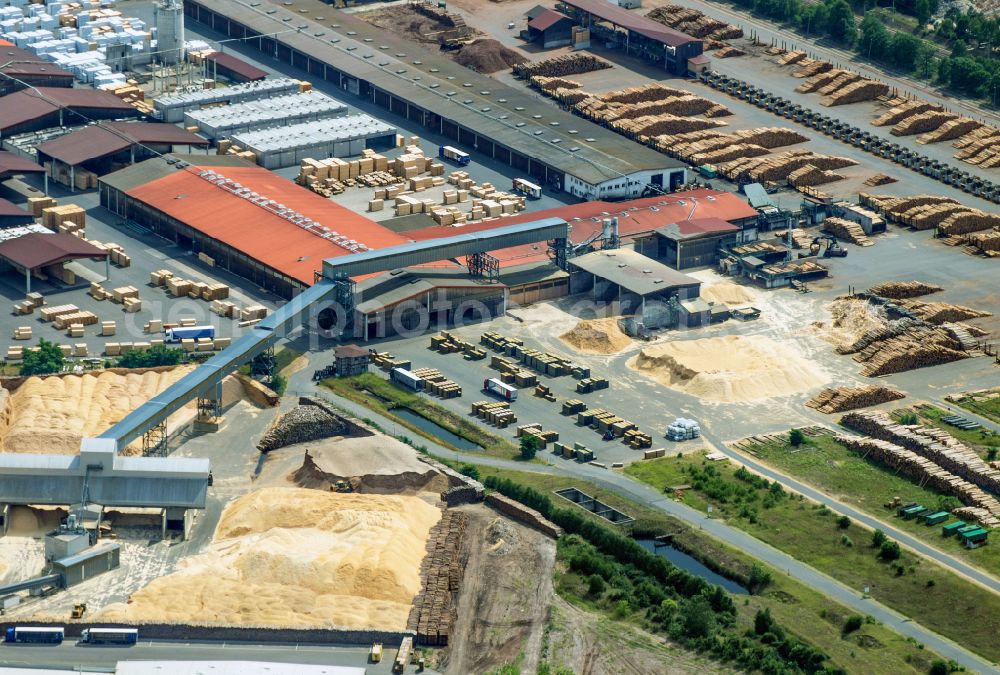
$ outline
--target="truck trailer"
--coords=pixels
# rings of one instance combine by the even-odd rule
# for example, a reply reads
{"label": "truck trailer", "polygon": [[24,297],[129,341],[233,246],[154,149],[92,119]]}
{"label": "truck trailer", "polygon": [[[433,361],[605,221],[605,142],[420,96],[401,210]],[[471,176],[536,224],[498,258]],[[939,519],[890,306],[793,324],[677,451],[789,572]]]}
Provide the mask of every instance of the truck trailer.
{"label": "truck trailer", "polygon": [[201,326],[177,327],[168,329],[166,332],[165,342],[170,343],[176,343],[180,342],[184,339],[195,339],[206,338],[215,339],[215,327],[210,325],[203,325]]}
{"label": "truck trailer", "polygon": [[85,628],[81,632],[80,642],[86,644],[108,644],[131,645],[137,644],[138,640],[138,629],[132,628]]}
{"label": "truck trailer", "polygon": [[42,626],[16,626],[7,628],[5,634],[5,641],[9,643],[40,643],[57,644],[62,642],[64,638],[64,627]]}
{"label": "truck trailer", "polygon": [[424,391],[426,382],[409,370],[397,366],[390,371],[390,380],[395,383],[403,387],[416,392]]}
{"label": "truck trailer", "polygon": [[514,178],[512,181],[512,190],[525,196],[531,199],[540,199],[542,195],[542,189],[541,187],[522,178]]}
{"label": "truck trailer", "polygon": [[508,401],[515,401],[517,398],[518,390],[496,378],[489,378],[484,380],[483,391],[495,395]]}
{"label": "truck trailer", "polygon": [[443,145],[439,147],[439,158],[451,160],[461,166],[465,166],[469,164],[471,160],[471,156],[467,153],[451,146],[445,146]]}

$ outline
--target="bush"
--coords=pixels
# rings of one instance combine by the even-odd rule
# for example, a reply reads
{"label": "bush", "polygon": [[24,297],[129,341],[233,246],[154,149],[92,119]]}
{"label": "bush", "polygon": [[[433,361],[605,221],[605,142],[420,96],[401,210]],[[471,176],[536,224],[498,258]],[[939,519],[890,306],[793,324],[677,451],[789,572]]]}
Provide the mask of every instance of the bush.
{"label": "bush", "polygon": [[460,473],[473,479],[478,481],[481,480],[481,475],[479,469],[475,465],[466,463],[462,465],[459,470]]}
{"label": "bush", "polygon": [[597,574],[592,574],[588,579],[588,594],[592,596],[599,596],[604,592],[606,585],[604,578]]}
{"label": "bush", "polygon": [[877,528],[872,535],[872,545],[876,548],[880,548],[885,541],[887,541],[887,537],[883,531]]}
{"label": "bush", "polygon": [[529,461],[535,458],[539,445],[538,437],[528,434],[524,434],[520,440],[520,456],[522,460]]}
{"label": "bush", "polygon": [[907,425],[914,425],[920,423],[916,413],[910,412],[904,412],[898,416],[898,420],[900,424]]}
{"label": "bush", "polygon": [[801,430],[797,428],[792,428],[789,433],[789,440],[790,444],[794,447],[799,447],[805,440],[805,435]]}
{"label": "bush", "polygon": [[840,542],[843,546],[848,547],[853,547],[853,540],[847,535],[845,534],[841,536]]}
{"label": "bush", "polygon": [[987,461],[996,461],[998,454],[998,448],[991,446],[987,448],[986,457]]}
{"label": "bush", "polygon": [[21,375],[27,376],[49,374],[61,372],[65,364],[65,360],[62,351],[58,345],[40,338],[37,351],[25,351],[20,370]]}
{"label": "bush", "polygon": [[144,368],[176,365],[182,360],[184,353],[182,349],[169,348],[164,345],[155,345],[147,350],[141,351],[131,349],[118,359],[118,366],[125,368]]}
{"label": "bush", "polygon": [[839,529],[845,530],[849,528],[851,524],[850,518],[845,515],[838,518],[836,522]]}
{"label": "bush", "polygon": [[771,584],[773,580],[772,575],[759,564],[754,563],[751,567],[746,586],[751,594],[758,594]]}
{"label": "bush", "polygon": [[754,632],[758,635],[763,635],[771,631],[774,625],[774,621],[768,607],[763,610],[758,610],[755,616],[754,623]]}
{"label": "bush", "polygon": [[948,675],[950,671],[948,663],[940,659],[932,661],[929,671],[930,675]]}
{"label": "bush", "polygon": [[887,539],[880,545],[878,557],[884,561],[894,561],[899,559],[901,555],[901,550],[899,544],[894,541]]}
{"label": "bush", "polygon": [[287,387],[287,378],[280,374],[274,374],[271,380],[270,388],[279,396],[284,395]]}
{"label": "bush", "polygon": [[846,620],[843,628],[843,632],[845,635],[856,631],[862,627],[864,620],[860,615],[851,615]]}

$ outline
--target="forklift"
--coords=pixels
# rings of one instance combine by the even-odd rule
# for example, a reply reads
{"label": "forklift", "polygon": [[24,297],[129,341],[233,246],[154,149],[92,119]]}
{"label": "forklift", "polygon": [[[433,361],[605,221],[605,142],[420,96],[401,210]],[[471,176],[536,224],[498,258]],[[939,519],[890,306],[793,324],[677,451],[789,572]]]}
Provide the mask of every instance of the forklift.
{"label": "forklift", "polygon": [[822,249],[822,257],[826,258],[839,257],[847,257],[848,251],[841,247],[839,243],[835,237],[828,235],[816,236],[810,245],[810,254],[814,256],[818,255]]}

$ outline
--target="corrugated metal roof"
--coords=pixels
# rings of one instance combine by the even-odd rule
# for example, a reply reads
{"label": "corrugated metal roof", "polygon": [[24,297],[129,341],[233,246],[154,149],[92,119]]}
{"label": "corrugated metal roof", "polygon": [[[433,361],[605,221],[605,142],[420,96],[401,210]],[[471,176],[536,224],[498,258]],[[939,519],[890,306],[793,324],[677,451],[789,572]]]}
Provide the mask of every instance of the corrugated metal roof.
{"label": "corrugated metal roof", "polygon": [[774,205],[773,201],[768,194],[763,186],[759,183],[751,183],[743,186],[743,192],[747,197],[750,205],[756,209]]}
{"label": "corrugated metal roof", "polygon": [[701,42],[701,40],[671,29],[659,23],[604,0],[560,0],[563,4],[574,7],[591,14],[611,23],[667,45],[678,46],[694,42]]}
{"label": "corrugated metal roof", "polygon": [[38,153],[58,160],[70,165],[77,165],[81,163],[121,152],[136,144],[207,145],[208,141],[174,125],[154,122],[101,122],[70,133],[37,146]]}
{"label": "corrugated metal roof", "polygon": [[0,179],[6,178],[7,176],[22,173],[45,173],[45,168],[33,161],[7,151],[0,151]]}
{"label": "corrugated metal roof", "polygon": [[569,17],[550,9],[544,9],[546,10],[533,18],[527,23],[528,27],[536,30],[543,31],[547,30],[560,21],[565,20],[570,21]]}
{"label": "corrugated metal roof", "polygon": [[53,561],[53,564],[65,568],[73,566],[101,555],[107,554],[113,551],[120,550],[121,546],[118,542],[106,542],[98,544],[79,553]]}
{"label": "corrugated metal roof", "polygon": [[598,251],[570,259],[569,264],[622,287],[641,296],[654,295],[679,288],[701,285],[699,280],[677,271],[630,249],[618,249],[610,251]]}
{"label": "corrugated metal roof", "polygon": [[261,80],[267,78],[267,73],[247,62],[240,59],[229,53],[216,51],[205,57],[207,61],[214,62],[221,68],[225,68],[241,78],[250,81]]}
{"label": "corrugated metal roof", "polygon": [[43,75],[47,77],[60,77],[72,79],[73,74],[43,59],[31,52],[19,48],[4,40],[0,45],[0,72],[15,76],[26,76]]}
{"label": "corrugated metal roof", "polygon": [[125,192],[178,171],[178,162],[169,160],[177,160],[198,167],[213,167],[222,169],[233,166],[246,167],[255,164],[235,155],[215,155],[176,153],[171,153],[165,156],[153,158],[147,160],[101,177],[100,182],[118,190]]}
{"label": "corrugated metal roof", "polygon": [[93,109],[112,110],[137,115],[138,111],[118,97],[108,92],[87,88],[40,87],[16,92],[0,98],[0,131],[55,113],[61,108],[79,110]]}
{"label": "corrugated metal roof", "polygon": [[[313,272],[320,270],[323,259],[344,256],[347,250],[207,181],[190,168],[172,173],[146,184],[128,190],[127,194],[144,202],[210,237],[228,245],[306,285],[314,284]],[[297,212],[371,248],[381,248],[404,244],[409,240],[380,226],[374,222],[258,166],[234,167],[220,167],[220,173],[262,196],[276,201]]]}
{"label": "corrugated metal roof", "polygon": [[15,204],[4,198],[0,198],[0,217],[24,217],[33,218],[32,214]]}
{"label": "corrugated metal roof", "polygon": [[656,233],[672,239],[689,239],[711,234],[732,233],[740,231],[739,227],[719,218],[713,217],[679,221],[657,229]]}
{"label": "corrugated metal roof", "polygon": [[0,257],[24,268],[31,269],[69,259],[86,258],[105,258],[109,255],[108,251],[100,249],[77,236],[58,233],[44,234],[32,233],[0,243]]}

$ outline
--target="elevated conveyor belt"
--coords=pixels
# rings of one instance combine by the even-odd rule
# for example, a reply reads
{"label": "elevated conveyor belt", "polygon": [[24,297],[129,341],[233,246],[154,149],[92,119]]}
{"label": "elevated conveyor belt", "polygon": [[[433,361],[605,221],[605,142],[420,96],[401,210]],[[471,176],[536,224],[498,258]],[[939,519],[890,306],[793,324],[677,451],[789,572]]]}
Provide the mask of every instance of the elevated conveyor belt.
{"label": "elevated conveyor belt", "polygon": [[2,586],[0,586],[0,597],[8,594],[40,587],[48,585],[62,585],[62,574],[51,574]]}
{"label": "elevated conveyor belt", "polygon": [[297,324],[301,316],[313,306],[333,298],[337,283],[327,280],[323,280],[306,290],[251,328],[249,332],[236,340],[232,345],[210,359],[132,412],[98,437],[114,440],[118,452],[131,442],[166,419],[196,397],[208,394],[227,376],[265,350]]}

